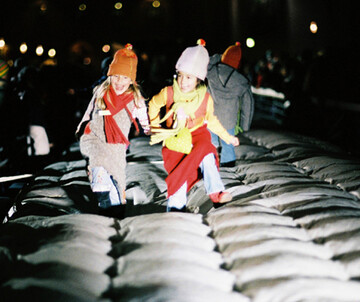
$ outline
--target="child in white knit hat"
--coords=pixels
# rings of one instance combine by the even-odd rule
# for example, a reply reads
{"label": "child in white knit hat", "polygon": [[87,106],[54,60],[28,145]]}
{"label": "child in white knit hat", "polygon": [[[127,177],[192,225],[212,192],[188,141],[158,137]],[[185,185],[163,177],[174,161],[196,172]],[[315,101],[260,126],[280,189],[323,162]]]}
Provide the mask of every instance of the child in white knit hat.
{"label": "child in white knit hat", "polygon": [[128,135],[133,122],[137,128],[136,118],[138,119],[146,134],[149,130],[149,124],[146,105],[136,81],[136,77],[138,58],[132,49],[132,45],[128,44],[124,48],[117,51],[109,68],[106,80],[95,88],[93,97],[83,118],[77,129],[77,133],[81,132],[82,125],[86,125],[83,133],[80,138],[80,151],[88,160],[89,164],[88,168],[91,188],[98,199],[98,204],[100,208],[105,208],[126,203],[125,193],[126,185],[126,151],[129,144]]}
{"label": "child in white knit hat", "polygon": [[[168,173],[168,177],[166,178],[168,199],[167,211],[186,211],[187,193],[198,180],[203,177],[206,191],[213,203],[225,203],[232,199],[231,193],[226,192],[219,173],[219,166],[216,149],[212,144],[209,129],[218,135],[225,141],[236,146],[240,144],[238,138],[229,134],[213,113],[214,109],[213,100],[208,92],[204,81],[206,77],[209,58],[204,41],[200,39],[197,46],[185,48],[175,66],[177,74],[172,86],[163,88],[158,95],[154,96],[149,103],[148,113],[152,132],[151,144],[163,141],[162,153],[164,161],[164,166]],[[186,151],[177,149],[176,144],[171,144],[175,134],[179,138],[186,131],[190,132],[191,145]],[[165,106],[167,114],[160,120],[160,109]],[[170,130],[162,130],[160,124],[166,119],[166,127]]]}

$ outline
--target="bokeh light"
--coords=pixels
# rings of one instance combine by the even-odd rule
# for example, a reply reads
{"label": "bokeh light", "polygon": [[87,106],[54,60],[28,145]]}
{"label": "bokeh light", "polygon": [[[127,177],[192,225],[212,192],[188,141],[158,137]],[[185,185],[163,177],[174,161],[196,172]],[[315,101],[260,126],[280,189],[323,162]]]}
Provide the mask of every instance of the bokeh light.
{"label": "bokeh light", "polygon": [[43,54],[44,50],[43,46],[41,45],[39,45],[37,46],[35,51],[38,56],[41,56]]}
{"label": "bokeh light", "polygon": [[49,49],[48,54],[49,57],[51,58],[55,57],[56,53],[56,50],[52,48],[53,49]]}
{"label": "bokeh light", "polygon": [[27,52],[28,48],[26,43],[22,43],[19,48],[20,52],[23,54],[25,54]]}
{"label": "bokeh light", "polygon": [[108,53],[110,50],[110,45],[106,44],[104,46],[103,44],[102,50],[104,53]]}
{"label": "bokeh light", "polygon": [[318,30],[318,27],[316,22],[314,21],[313,20],[310,24],[310,31],[314,34],[316,34]]}
{"label": "bokeh light", "polygon": [[81,11],[85,11],[87,7],[86,4],[83,3],[79,5],[79,10]]}
{"label": "bokeh light", "polygon": [[83,60],[83,64],[86,65],[90,65],[92,61],[90,57],[85,57]]}
{"label": "bokeh light", "polygon": [[116,10],[120,10],[123,6],[124,5],[120,2],[116,2],[114,6]]}
{"label": "bokeh light", "polygon": [[46,3],[42,3],[40,6],[40,10],[43,12],[46,12],[47,11],[47,7]]}
{"label": "bokeh light", "polygon": [[155,8],[161,7],[160,6],[160,1],[156,0],[152,2],[152,6]]}
{"label": "bokeh light", "polygon": [[253,48],[255,45],[255,40],[252,38],[250,37],[246,39],[246,46],[249,48]]}

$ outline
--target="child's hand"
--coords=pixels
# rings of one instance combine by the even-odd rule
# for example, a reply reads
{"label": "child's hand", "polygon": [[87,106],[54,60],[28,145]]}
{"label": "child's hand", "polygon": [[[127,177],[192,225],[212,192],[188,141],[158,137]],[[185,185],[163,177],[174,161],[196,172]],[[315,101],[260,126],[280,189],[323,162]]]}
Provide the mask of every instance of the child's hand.
{"label": "child's hand", "polygon": [[146,127],[145,129],[144,127],[144,134],[148,136],[152,134],[151,129],[150,127]]}
{"label": "child's hand", "polygon": [[147,135],[152,135],[153,134],[150,127],[148,128],[144,128],[144,134]]}
{"label": "child's hand", "polygon": [[239,146],[240,143],[238,137],[234,136],[233,137],[230,143],[234,146]]}

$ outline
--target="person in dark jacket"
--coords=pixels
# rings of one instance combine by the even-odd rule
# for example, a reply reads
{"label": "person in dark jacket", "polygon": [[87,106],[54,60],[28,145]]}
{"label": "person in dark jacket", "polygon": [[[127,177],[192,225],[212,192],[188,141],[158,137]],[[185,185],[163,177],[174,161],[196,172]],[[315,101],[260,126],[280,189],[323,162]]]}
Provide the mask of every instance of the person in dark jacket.
{"label": "person in dark jacket", "polygon": [[[254,111],[254,99],[252,94],[250,81],[238,71],[241,59],[241,50],[240,43],[236,41],[235,45],[230,45],[222,55],[218,54],[211,56],[208,68],[208,89],[214,100],[214,112],[227,131],[233,135],[249,130],[251,125]],[[225,167],[234,167],[236,159],[234,146],[223,141],[216,134],[212,133],[212,142],[217,148],[221,147],[220,158],[220,166]]]}

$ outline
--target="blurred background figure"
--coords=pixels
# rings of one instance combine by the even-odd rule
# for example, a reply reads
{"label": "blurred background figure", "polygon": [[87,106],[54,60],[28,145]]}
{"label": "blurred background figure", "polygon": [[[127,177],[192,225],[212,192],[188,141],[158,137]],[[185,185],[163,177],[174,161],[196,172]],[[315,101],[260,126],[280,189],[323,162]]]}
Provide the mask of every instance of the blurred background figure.
{"label": "blurred background figure", "polygon": [[0,109],[2,109],[2,105],[3,105],[6,94],[8,82],[9,66],[4,60],[0,59]]}
{"label": "blurred background figure", "polygon": [[[214,113],[218,118],[221,123],[227,130],[230,134],[235,135],[241,132],[249,130],[252,122],[254,111],[254,99],[251,90],[251,85],[249,80],[239,72],[239,70],[242,54],[240,43],[236,42],[235,44],[228,47],[222,55],[218,54],[211,56],[209,64],[207,77],[208,81],[208,89],[214,100]],[[236,158],[234,146],[223,141],[216,134],[211,133],[213,145],[220,150],[220,166],[227,167],[234,167]]]}

